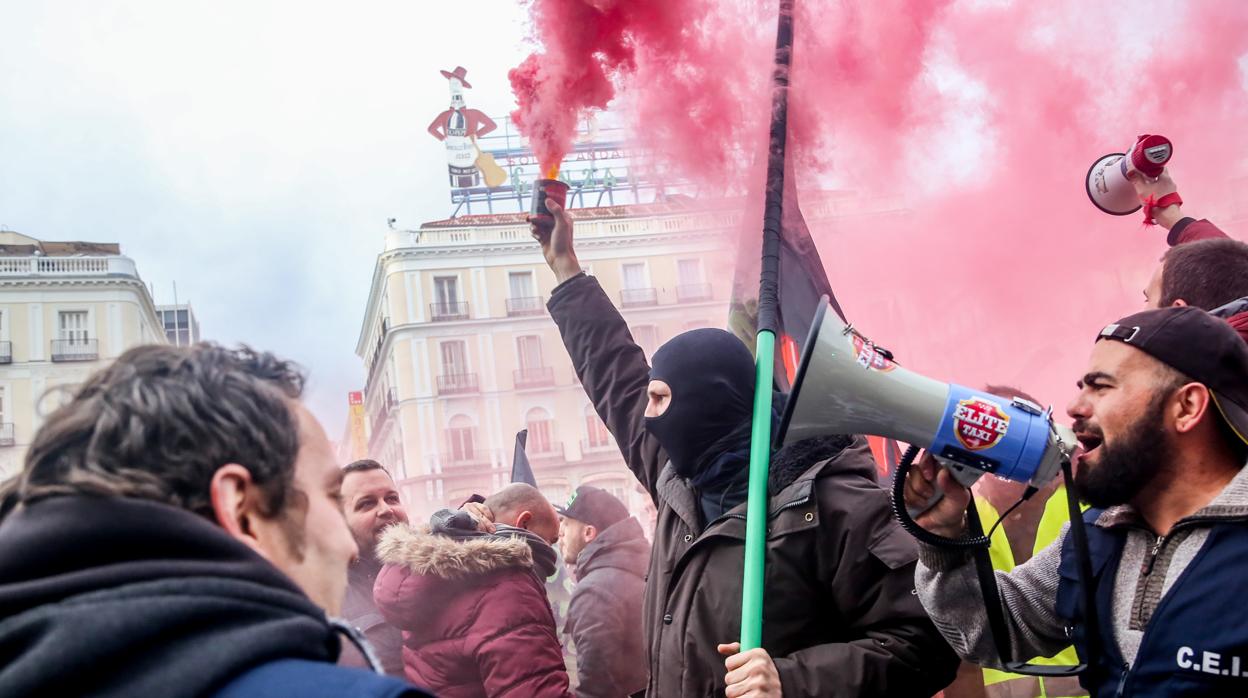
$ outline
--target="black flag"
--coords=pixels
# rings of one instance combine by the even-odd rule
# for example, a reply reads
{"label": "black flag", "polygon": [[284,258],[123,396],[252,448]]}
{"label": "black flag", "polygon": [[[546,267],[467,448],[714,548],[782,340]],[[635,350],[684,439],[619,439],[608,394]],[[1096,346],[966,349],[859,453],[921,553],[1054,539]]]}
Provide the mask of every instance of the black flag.
{"label": "black flag", "polygon": [[[844,315],[832,291],[831,285],[799,206],[792,165],[786,163],[781,221],[780,268],[778,299],[780,327],[777,333],[775,383],[783,391],[789,390],[822,295],[827,295],[835,312],[844,320]],[[730,330],[739,337],[753,350],[757,333],[758,283],[761,262],[754,255],[743,252],[738,259],[730,312]],[[753,250],[753,242],[740,246],[741,250]],[[746,231],[747,235],[757,236],[756,232]]]}
{"label": "black flag", "polygon": [[510,482],[514,483],[525,483],[537,487],[536,479],[525,450],[527,439],[527,429],[517,432]]}

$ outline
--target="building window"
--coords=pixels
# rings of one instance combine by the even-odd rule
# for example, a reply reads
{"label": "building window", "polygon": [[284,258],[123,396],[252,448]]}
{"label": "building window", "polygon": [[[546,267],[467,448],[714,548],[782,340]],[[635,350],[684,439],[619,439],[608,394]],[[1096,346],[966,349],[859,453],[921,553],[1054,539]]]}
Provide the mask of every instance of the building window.
{"label": "building window", "polygon": [[678,280],[677,287],[677,295],[679,301],[693,302],[710,300],[712,296],[710,284],[706,283],[701,260],[693,257],[693,259],[682,259],[677,261]]}
{"label": "building window", "polygon": [[442,374],[449,376],[462,376],[469,374],[466,347],[464,341],[447,341],[440,344]]}
{"label": "building window", "polygon": [[697,259],[682,259],[677,261],[678,279],[678,283],[682,285],[690,285],[701,284],[703,280],[701,260]]}
{"label": "building window", "polygon": [[59,313],[59,339],[70,344],[86,344],[89,337],[88,328],[88,313],[84,311],[64,311]]}
{"label": "building window", "polygon": [[610,434],[605,425],[594,409],[592,405],[587,405],[585,409],[585,420],[587,435],[587,448],[592,449],[606,448],[610,446]]}
{"label": "building window", "polygon": [[510,272],[508,277],[509,285],[509,296],[506,300],[506,308],[508,316],[541,315],[544,311],[544,305],[535,288],[533,273],[529,271]]}
{"label": "building window", "polygon": [[472,462],[475,455],[475,430],[470,419],[463,415],[457,415],[451,419],[447,430],[448,444],[448,451],[451,462],[456,463]]}
{"label": "building window", "polygon": [[4,338],[0,343],[0,364],[10,364],[13,362],[12,348],[12,343],[7,339],[9,334],[8,317],[8,310],[0,310],[0,338]]}
{"label": "building window", "polygon": [[517,337],[517,347],[520,369],[525,370],[539,369],[544,366],[542,353],[541,340],[536,334]]}
{"label": "building window", "polygon": [[518,360],[518,368],[514,374],[516,388],[533,388],[546,387],[554,385],[554,369],[544,364],[542,352],[541,338],[535,334],[516,337]]}
{"label": "building window", "polygon": [[192,335],[190,318],[187,309],[167,309],[160,311],[162,323],[165,328],[166,336],[169,342],[177,346],[189,346],[194,340]]}
{"label": "building window", "polygon": [[0,387],[0,446],[11,446],[15,445],[15,437],[14,424],[8,421],[9,415],[7,411],[8,404],[6,391],[4,387]]}
{"label": "building window", "polygon": [[465,343],[461,340],[443,341],[439,346],[441,362],[441,372],[437,378],[438,392],[443,395],[450,395],[475,393],[479,391],[478,376],[470,371]]}
{"label": "building window", "polygon": [[90,337],[87,311],[64,311],[58,313],[57,330],[57,339],[52,340],[52,351],[50,359],[54,362],[81,361],[93,361],[98,359],[98,340]]}
{"label": "building window", "polygon": [[649,285],[647,270],[645,263],[625,263],[621,265],[622,273],[621,304],[624,308],[647,306],[657,305],[657,290]]}
{"label": "building window", "polygon": [[561,484],[556,484],[552,485],[545,485],[540,488],[541,493],[550,502],[559,504],[561,506],[565,505],[570,497],[570,493],[567,485]]}
{"label": "building window", "polygon": [[554,451],[553,422],[548,412],[542,408],[534,408],[526,414],[526,425],[528,432],[527,451],[535,454],[550,453]]}
{"label": "building window", "polygon": [[513,272],[509,273],[509,288],[511,297],[515,299],[526,298],[530,298],[537,295],[535,290],[533,276],[532,272],[524,271],[526,272]]}
{"label": "building window", "polygon": [[434,280],[436,302],[443,305],[450,305],[459,303],[458,282],[457,277],[435,277]]}
{"label": "building window", "polygon": [[458,277],[434,277],[434,289],[435,301],[431,306],[432,321],[462,320],[468,318],[468,304],[460,299]]}
{"label": "building window", "polygon": [[623,289],[632,290],[644,289],[648,287],[646,280],[645,263],[626,263],[622,265],[622,277]]}
{"label": "building window", "polygon": [[636,343],[643,351],[648,361],[657,349],[659,344],[657,329],[651,325],[643,325],[632,328],[631,332]]}
{"label": "building window", "polygon": [[592,483],[593,485],[607,492],[616,498],[626,506],[628,502],[627,493],[627,489],[625,483],[619,480],[610,480]]}

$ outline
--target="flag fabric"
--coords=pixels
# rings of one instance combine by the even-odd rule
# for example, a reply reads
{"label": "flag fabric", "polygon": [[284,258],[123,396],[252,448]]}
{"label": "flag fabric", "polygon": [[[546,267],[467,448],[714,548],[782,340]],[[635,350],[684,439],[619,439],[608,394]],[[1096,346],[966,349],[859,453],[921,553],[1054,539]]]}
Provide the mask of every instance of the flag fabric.
{"label": "flag fabric", "polygon": [[877,465],[877,478],[883,484],[890,483],[902,458],[902,450],[900,444],[894,439],[879,436],[867,435],[867,440]]}
{"label": "flag fabric", "polygon": [[[791,387],[821,296],[828,296],[834,311],[844,320],[845,316],[836,299],[814,242],[801,212],[794,182],[795,178],[791,164],[786,164],[781,221],[781,243],[779,283],[779,305],[780,331],[777,335],[775,382],[780,390],[787,392]],[[759,277],[762,261],[752,252],[756,248],[757,224],[762,219],[761,215],[746,218],[741,249],[736,267],[730,311],[730,329],[753,350],[756,341]]]}
{"label": "flag fabric", "polygon": [[525,483],[537,487],[535,476],[525,450],[527,439],[527,429],[517,432],[515,444],[510,483]]}

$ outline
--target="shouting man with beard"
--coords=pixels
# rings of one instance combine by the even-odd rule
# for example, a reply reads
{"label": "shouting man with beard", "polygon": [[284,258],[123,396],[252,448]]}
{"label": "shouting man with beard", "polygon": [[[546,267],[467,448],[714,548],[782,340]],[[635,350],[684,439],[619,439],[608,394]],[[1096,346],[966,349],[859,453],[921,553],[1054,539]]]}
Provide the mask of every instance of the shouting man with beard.
{"label": "shouting man with beard", "polygon": [[[1248,691],[1248,605],[1237,600],[1248,568],[1248,475],[1243,467],[1248,456],[1248,347],[1229,324],[1195,307],[1174,307],[1143,311],[1106,327],[1099,335],[1076,399],[1067,408],[1082,448],[1077,455],[1076,492],[1094,508],[1085,512],[1098,623],[1089,624],[1082,614],[1078,556],[1065,530],[1055,543],[1009,573],[995,572],[1008,631],[1009,658],[997,656],[971,558],[964,550],[922,546],[917,576],[919,596],[948,641],[965,659],[990,666],[1053,654],[1074,640],[1082,661],[1092,663],[1080,680],[1092,696],[1243,695]],[[928,499],[935,482],[948,496],[917,520],[929,531],[954,538],[963,534],[968,491],[931,464],[911,471],[906,500],[916,505]]]}

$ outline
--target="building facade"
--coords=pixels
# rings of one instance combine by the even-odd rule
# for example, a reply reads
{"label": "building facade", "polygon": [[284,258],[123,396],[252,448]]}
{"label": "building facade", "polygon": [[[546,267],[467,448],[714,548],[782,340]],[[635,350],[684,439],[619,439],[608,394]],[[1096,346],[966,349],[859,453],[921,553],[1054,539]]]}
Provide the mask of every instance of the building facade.
{"label": "building facade", "polygon": [[[390,231],[376,267],[357,351],[368,375],[363,397],[369,453],[394,473],[409,509],[417,516],[460,503],[472,493],[488,494],[509,482],[515,433],[528,428],[527,453],[541,489],[553,502],[562,502],[581,484],[596,485],[614,493],[641,514],[643,498],[611,437],[589,403],[545,304],[555,283],[521,214],[467,216],[425,224],[418,231]],[[690,328],[725,325],[732,278],[731,255],[739,214],[698,211],[691,204],[678,202],[570,210],[576,222],[577,252],[583,268],[598,279],[624,315],[638,344],[650,355],[662,342]]]}
{"label": "building facade", "polygon": [[150,294],[131,259],[123,255],[116,243],[45,242],[11,231],[0,231],[0,479],[15,474],[21,467],[26,450],[44,417],[64,400],[67,392],[109,361],[135,345],[166,342],[165,334]]}

